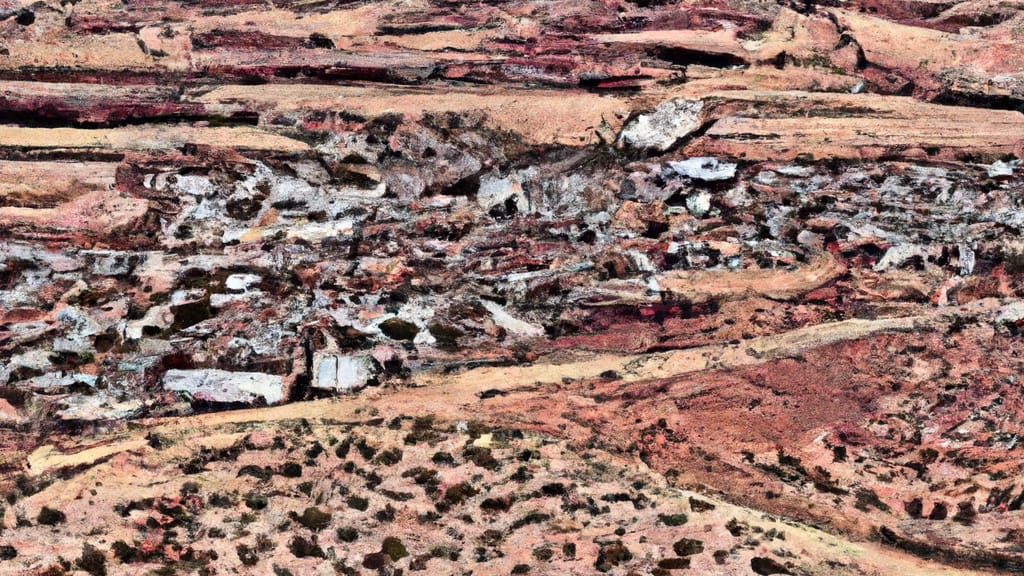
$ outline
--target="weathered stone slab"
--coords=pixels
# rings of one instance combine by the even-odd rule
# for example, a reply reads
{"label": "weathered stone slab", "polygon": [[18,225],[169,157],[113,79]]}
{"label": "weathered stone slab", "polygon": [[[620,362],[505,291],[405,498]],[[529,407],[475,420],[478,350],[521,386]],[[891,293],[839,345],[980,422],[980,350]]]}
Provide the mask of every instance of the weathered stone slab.
{"label": "weathered stone slab", "polygon": [[235,372],[213,369],[203,369],[187,370],[171,369],[164,375],[163,382],[165,390],[189,393],[193,398],[218,403],[255,403],[261,399],[268,404],[274,404],[283,400],[285,396],[282,376],[252,372]]}

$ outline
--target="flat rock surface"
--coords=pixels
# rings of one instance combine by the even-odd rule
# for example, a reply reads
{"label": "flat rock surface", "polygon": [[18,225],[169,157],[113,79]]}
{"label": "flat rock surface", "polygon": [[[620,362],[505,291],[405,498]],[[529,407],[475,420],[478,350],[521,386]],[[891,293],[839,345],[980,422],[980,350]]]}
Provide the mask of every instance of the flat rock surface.
{"label": "flat rock surface", "polygon": [[448,0],[140,2],[0,0],[0,575],[12,574],[698,574],[974,574],[1024,571],[1022,328],[1024,324],[1024,3],[986,0],[912,0],[856,2]]}

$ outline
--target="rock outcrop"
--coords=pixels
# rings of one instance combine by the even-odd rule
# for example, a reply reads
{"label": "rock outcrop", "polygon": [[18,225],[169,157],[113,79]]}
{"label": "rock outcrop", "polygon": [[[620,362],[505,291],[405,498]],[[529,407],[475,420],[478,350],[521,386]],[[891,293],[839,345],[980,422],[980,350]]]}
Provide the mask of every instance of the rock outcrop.
{"label": "rock outcrop", "polygon": [[1024,4],[983,0],[856,2],[449,0],[312,2],[0,1],[0,495],[0,574],[241,573],[307,574],[490,573],[925,574],[1023,570],[1020,341],[1024,328],[1024,41]]}

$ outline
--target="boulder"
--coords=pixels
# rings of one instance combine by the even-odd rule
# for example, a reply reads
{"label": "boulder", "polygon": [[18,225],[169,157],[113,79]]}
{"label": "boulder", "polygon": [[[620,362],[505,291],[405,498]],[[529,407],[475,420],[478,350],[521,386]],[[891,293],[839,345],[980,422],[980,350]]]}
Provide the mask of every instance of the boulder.
{"label": "boulder", "polygon": [[376,367],[372,359],[365,356],[343,355],[322,355],[317,357],[314,363],[315,367],[313,387],[319,389],[341,391],[353,391],[365,387],[375,375]]}
{"label": "boulder", "polygon": [[709,181],[720,181],[732,179],[736,174],[737,164],[728,162],[722,162],[715,158],[707,157],[694,157],[681,161],[669,162],[669,166],[678,174],[696,180]]}
{"label": "boulder", "polygon": [[675,98],[661,103],[650,114],[641,114],[624,127],[620,135],[620,142],[626,146],[639,149],[668,150],[680,140],[697,130],[703,122],[704,103],[699,100],[695,101]]}
{"label": "boulder", "polygon": [[164,374],[163,385],[165,390],[188,393],[194,398],[216,403],[255,403],[261,399],[268,404],[276,404],[285,399],[284,384],[281,376],[254,372],[236,372],[214,369],[201,369],[185,370],[173,369]]}

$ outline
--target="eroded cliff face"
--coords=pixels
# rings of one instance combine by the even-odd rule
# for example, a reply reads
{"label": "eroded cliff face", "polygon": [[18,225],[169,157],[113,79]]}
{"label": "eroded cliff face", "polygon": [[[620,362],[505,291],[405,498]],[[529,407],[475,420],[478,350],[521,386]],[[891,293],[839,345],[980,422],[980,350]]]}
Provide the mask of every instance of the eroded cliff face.
{"label": "eroded cliff face", "polygon": [[0,493],[0,573],[522,574],[594,573],[849,574],[1024,571],[1021,347],[1024,213],[1024,3],[981,0],[888,2],[626,1],[137,2],[0,2]]}

